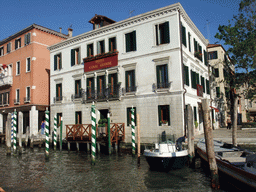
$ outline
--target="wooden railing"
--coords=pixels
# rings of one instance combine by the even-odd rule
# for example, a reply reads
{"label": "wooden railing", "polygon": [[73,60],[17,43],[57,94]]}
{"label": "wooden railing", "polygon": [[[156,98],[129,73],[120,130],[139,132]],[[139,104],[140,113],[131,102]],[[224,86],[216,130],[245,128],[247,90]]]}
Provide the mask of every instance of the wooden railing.
{"label": "wooden railing", "polygon": [[[71,125],[66,125],[66,139],[75,141],[80,140],[82,141],[85,140],[91,141],[92,131],[92,125],[90,124],[73,124]],[[118,143],[119,140],[124,141],[125,137],[125,130],[124,123],[112,123],[110,124],[111,138],[111,143],[114,142]],[[98,127],[98,125],[96,125],[96,137],[99,138],[104,138],[108,137],[107,124],[104,129],[104,131],[100,130]]]}

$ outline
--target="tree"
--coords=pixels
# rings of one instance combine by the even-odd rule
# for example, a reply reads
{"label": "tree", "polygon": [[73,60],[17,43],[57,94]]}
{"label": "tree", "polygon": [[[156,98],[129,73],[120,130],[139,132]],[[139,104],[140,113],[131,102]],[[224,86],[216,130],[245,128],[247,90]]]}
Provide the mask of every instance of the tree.
{"label": "tree", "polygon": [[[242,0],[239,5],[239,11],[238,15],[233,16],[233,18],[228,25],[220,25],[218,29],[220,31],[214,36],[218,39],[223,40],[228,47],[227,53],[230,57],[230,61],[228,60],[225,61],[226,68],[230,69],[231,64],[235,66],[235,71],[230,73],[225,79],[230,86],[231,117],[233,124],[233,129],[232,140],[234,145],[237,145],[236,139],[237,121],[237,113],[235,109],[237,109],[237,102],[239,94],[243,94],[244,98],[252,101],[255,99],[256,91],[256,0]],[[238,94],[235,90],[241,90],[241,86],[245,86],[244,90]]]}

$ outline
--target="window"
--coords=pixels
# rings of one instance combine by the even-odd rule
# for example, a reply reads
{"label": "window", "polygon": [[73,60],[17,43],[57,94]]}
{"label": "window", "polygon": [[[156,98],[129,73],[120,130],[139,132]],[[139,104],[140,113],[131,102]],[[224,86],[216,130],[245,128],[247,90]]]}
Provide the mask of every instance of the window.
{"label": "window", "polygon": [[165,43],[170,43],[169,28],[169,22],[164,22],[166,23],[160,23],[162,24],[155,25],[156,41],[156,45],[167,44]]}
{"label": "window", "polygon": [[57,127],[59,128],[61,126],[62,114],[63,113],[57,113]]}
{"label": "window", "polygon": [[4,54],[4,47],[0,47],[0,56],[3,56]]}
{"label": "window", "polygon": [[114,38],[109,38],[109,52],[115,51],[117,49],[116,44],[116,37],[112,37]]}
{"label": "window", "polygon": [[14,103],[19,103],[20,101],[20,94],[19,89],[16,89],[16,100],[15,98]]}
{"label": "window", "polygon": [[10,53],[11,51],[11,42],[7,44],[7,53]]}
{"label": "window", "polygon": [[4,94],[3,92],[3,105],[8,105],[9,103],[9,92],[5,92]]}
{"label": "window", "polygon": [[75,98],[81,98],[81,80],[75,80]]}
{"label": "window", "polygon": [[94,55],[93,50],[93,44],[88,44],[87,47],[87,57],[92,57]]}
{"label": "window", "polygon": [[94,77],[90,77],[92,78],[87,78],[87,89],[86,93],[87,95],[87,99],[93,99],[95,96],[95,90]]}
{"label": "window", "polygon": [[58,70],[62,69],[62,65],[61,52],[60,54],[54,55],[54,70]]}
{"label": "window", "polygon": [[208,65],[208,58],[207,53],[204,49],[204,63],[207,67]]}
{"label": "window", "polygon": [[197,84],[199,84],[199,74],[191,70],[191,76],[192,88],[197,89]]}
{"label": "window", "polygon": [[127,71],[125,72],[126,84],[126,92],[134,92],[136,91],[135,82],[135,70],[129,70],[131,71]]}
{"label": "window", "polygon": [[160,127],[162,124],[166,124],[170,125],[170,106],[168,105],[159,105],[158,108],[159,124]]}
{"label": "window", "polygon": [[198,108],[194,107],[194,121],[197,121],[197,109]]}
{"label": "window", "polygon": [[60,83],[61,84],[56,84],[56,101],[62,101],[62,84]]}
{"label": "window", "polygon": [[219,69],[218,68],[214,68],[214,75],[215,77],[219,77]]}
{"label": "window", "polygon": [[204,77],[201,76],[201,86],[203,87],[203,91],[205,94],[205,81]]}
{"label": "window", "polygon": [[20,75],[20,62],[19,60],[16,64],[16,75]]}
{"label": "window", "polygon": [[30,87],[26,87],[26,97],[24,98],[24,102],[29,102],[30,100]]}
{"label": "window", "polygon": [[202,61],[202,48],[199,43],[195,40],[195,37],[194,40],[194,56],[197,58],[201,61]]}
{"label": "window", "polygon": [[82,112],[80,111],[76,111],[75,114],[75,124],[82,124]]}
{"label": "window", "polygon": [[182,44],[186,47],[187,47],[186,38],[186,29],[182,24]]}
{"label": "window", "polygon": [[80,48],[75,48],[77,49],[71,49],[71,66],[77,65],[81,63],[81,57]]}
{"label": "window", "polygon": [[104,97],[104,93],[106,88],[106,82],[105,84],[106,80],[106,77],[104,76],[98,76],[97,79],[97,98],[102,98]]}
{"label": "window", "polygon": [[[127,109],[127,126],[131,126],[131,109],[133,108],[129,107]],[[136,107],[133,107],[134,111],[134,119],[135,123],[134,121],[136,127],[137,123],[136,110]]]}
{"label": "window", "polygon": [[206,88],[207,94],[210,94],[210,91],[209,80],[206,80]]}
{"label": "window", "polygon": [[189,71],[188,66],[185,66],[184,64],[184,74],[185,78],[184,76],[185,84],[189,86]]}
{"label": "window", "polygon": [[15,49],[17,49],[21,47],[21,38],[17,39],[15,41]]}
{"label": "window", "polygon": [[32,59],[28,58],[26,60],[26,72],[30,72],[31,68],[31,60]]}
{"label": "window", "polygon": [[30,44],[30,39],[31,41],[30,36],[31,36],[30,33],[26,33],[28,34],[25,34],[24,39],[24,44],[25,46]]}
{"label": "window", "polygon": [[188,38],[189,48],[190,53],[191,51],[191,35],[188,31]]}
{"label": "window", "polygon": [[125,34],[126,46],[126,52],[135,51],[136,51],[136,31],[133,31],[133,32]]}
{"label": "window", "polygon": [[101,54],[105,53],[105,41],[103,40],[98,42],[97,43],[97,54]]}
{"label": "window", "polygon": [[208,52],[208,59],[210,60],[214,59],[218,59],[217,51],[211,51],[213,52]]}
{"label": "window", "polygon": [[220,95],[220,87],[216,87],[216,97],[218,97],[219,99]]}
{"label": "window", "polygon": [[160,65],[156,66],[157,78],[157,86],[158,90],[160,88],[169,88],[168,77],[168,73],[167,64],[163,65]]}

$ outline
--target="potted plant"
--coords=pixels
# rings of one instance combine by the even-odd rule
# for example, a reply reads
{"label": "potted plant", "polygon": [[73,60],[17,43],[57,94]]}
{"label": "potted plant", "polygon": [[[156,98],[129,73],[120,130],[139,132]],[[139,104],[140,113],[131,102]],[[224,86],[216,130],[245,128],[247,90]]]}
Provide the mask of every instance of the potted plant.
{"label": "potted plant", "polygon": [[161,120],[160,123],[162,125],[168,125],[168,121],[166,120]]}

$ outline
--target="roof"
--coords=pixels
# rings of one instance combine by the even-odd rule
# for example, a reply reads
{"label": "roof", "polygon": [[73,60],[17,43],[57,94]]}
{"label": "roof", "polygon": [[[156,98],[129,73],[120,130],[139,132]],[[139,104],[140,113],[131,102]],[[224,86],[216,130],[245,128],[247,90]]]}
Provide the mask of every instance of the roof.
{"label": "roof", "polygon": [[9,41],[11,41],[11,40],[16,38],[21,35],[35,28],[37,29],[45,32],[48,33],[64,38],[69,38],[69,36],[64,34],[47,28],[36,24],[33,24],[28,27],[18,32],[13,35],[12,35],[1,41],[0,40],[0,45],[2,45]]}
{"label": "roof", "polygon": [[221,46],[222,48],[222,45],[220,44],[208,44],[207,48],[217,47]]}
{"label": "roof", "polygon": [[104,20],[110,23],[114,23],[117,22],[105,16],[101,15],[94,14],[96,15],[91,19],[90,18],[89,23],[93,23],[92,24],[97,20]]}

